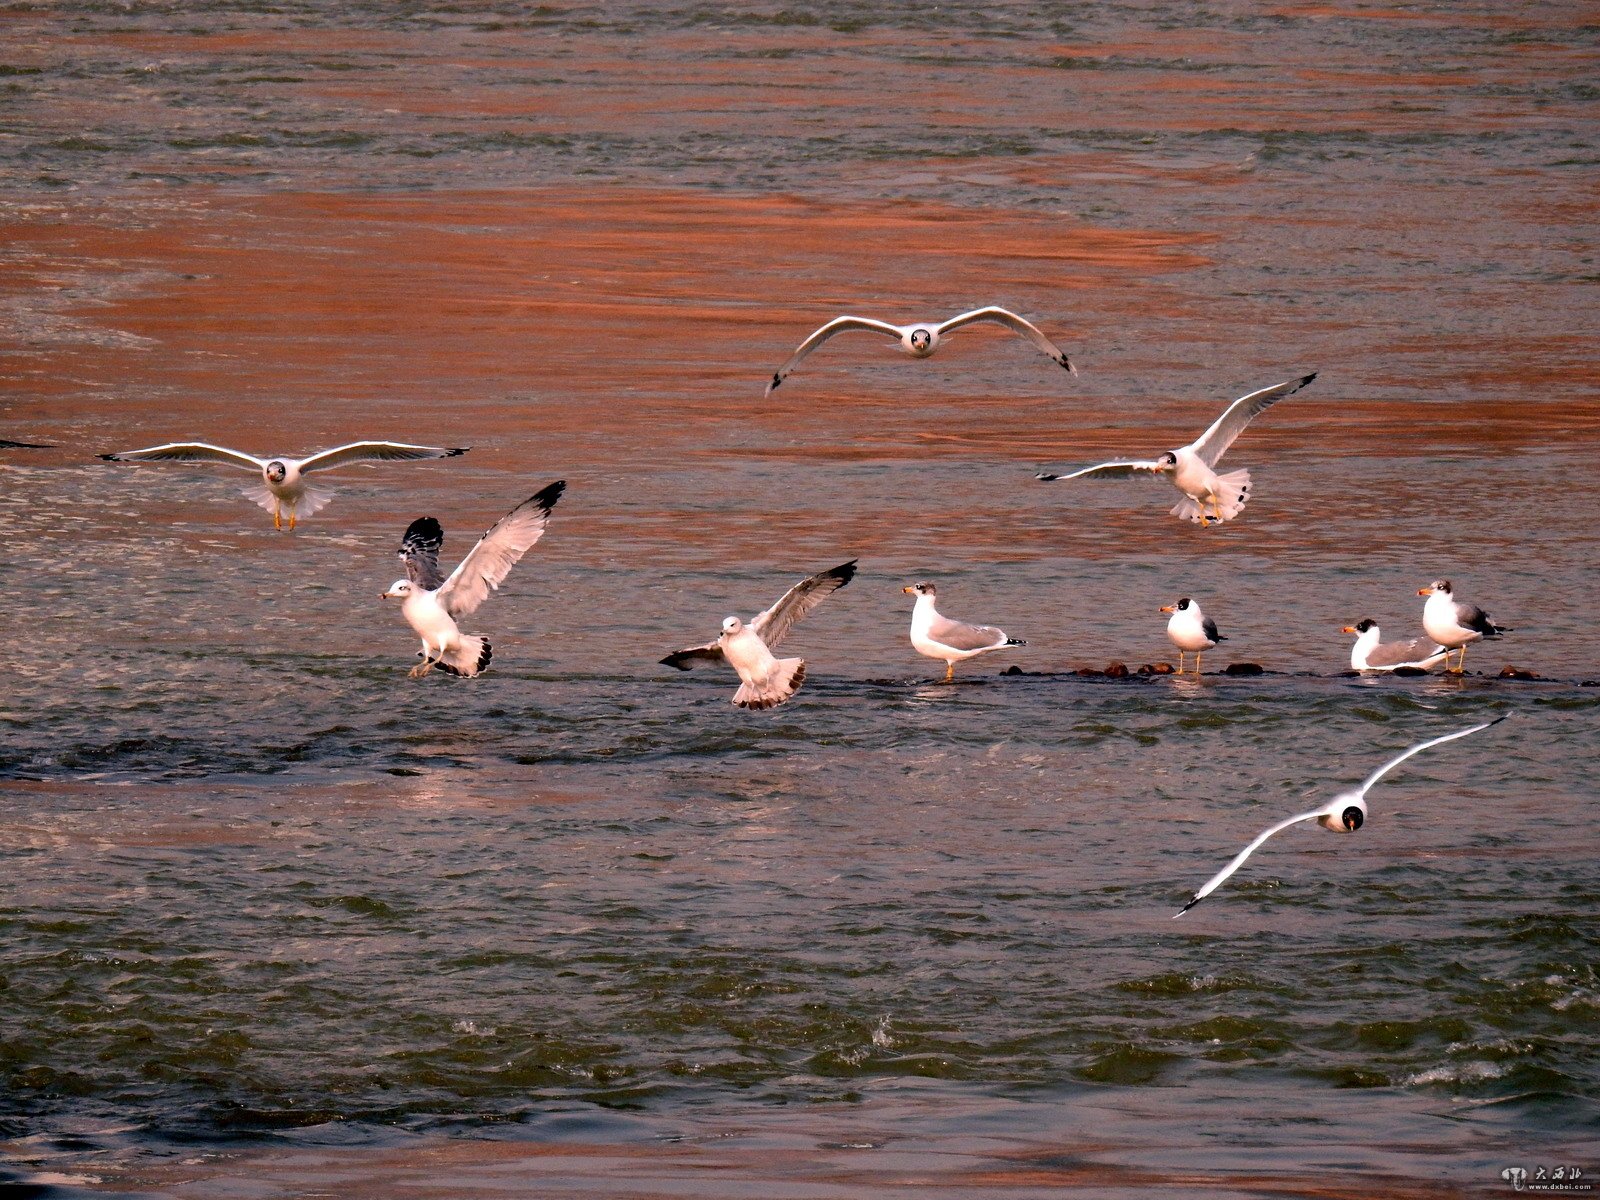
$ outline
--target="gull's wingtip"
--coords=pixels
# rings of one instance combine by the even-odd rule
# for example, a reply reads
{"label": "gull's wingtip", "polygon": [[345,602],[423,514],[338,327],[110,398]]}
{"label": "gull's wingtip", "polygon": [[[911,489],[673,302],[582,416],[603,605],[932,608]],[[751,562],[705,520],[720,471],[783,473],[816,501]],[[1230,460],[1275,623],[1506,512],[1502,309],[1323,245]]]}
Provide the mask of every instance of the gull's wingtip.
{"label": "gull's wingtip", "polygon": [[1060,365],[1075,377],[1079,374],[1068,356],[1063,355],[1060,361]]}
{"label": "gull's wingtip", "polygon": [[96,456],[98,459],[108,461],[119,461],[119,456],[113,452],[109,454],[100,454]]}
{"label": "gull's wingtip", "polygon": [[1058,481],[1062,478],[1059,474],[1046,473],[1036,473],[1035,480],[1050,482],[1051,481]]}
{"label": "gull's wingtip", "polygon": [[1300,379],[1297,385],[1296,390],[1307,386],[1317,378],[1318,372],[1314,371]]}
{"label": "gull's wingtip", "polygon": [[783,378],[781,374],[775,373],[764,391],[764,398],[769,396],[783,383]]}
{"label": "gull's wingtip", "polygon": [[470,451],[473,447],[457,447],[455,448],[448,448],[444,457],[450,457],[462,455]]}
{"label": "gull's wingtip", "polygon": [[1177,919],[1187,913],[1193,907],[1200,902],[1201,897],[1196,896],[1187,903],[1174,915],[1173,919]]}

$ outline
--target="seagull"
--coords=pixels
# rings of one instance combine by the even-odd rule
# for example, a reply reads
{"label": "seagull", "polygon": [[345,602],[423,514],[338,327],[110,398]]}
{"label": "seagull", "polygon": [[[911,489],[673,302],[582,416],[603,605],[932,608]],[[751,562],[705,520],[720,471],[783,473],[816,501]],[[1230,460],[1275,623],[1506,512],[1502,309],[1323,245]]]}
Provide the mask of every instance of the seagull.
{"label": "seagull", "polygon": [[731,703],[742,708],[765,709],[777,706],[790,698],[805,679],[805,664],[803,658],[776,659],[771,652],[799,621],[834,592],[847,585],[857,572],[856,559],[805,579],[787,591],[773,606],[758,615],[747,625],[736,616],[728,616],[722,624],[722,632],[715,641],[677,651],[660,660],[662,664],[686,671],[701,663],[725,662],[735,670],[742,682]]}
{"label": "seagull", "polygon": [[1186,597],[1178,600],[1175,604],[1161,607],[1160,612],[1171,614],[1167,627],[1168,637],[1180,651],[1179,675],[1183,673],[1185,651],[1196,655],[1195,674],[1200,675],[1201,653],[1216,646],[1220,641],[1229,639],[1219,633],[1216,623],[1202,612],[1197,602]]}
{"label": "seagull", "polygon": [[1449,652],[1428,638],[1420,637],[1380,645],[1380,630],[1377,622],[1369,618],[1353,626],[1342,626],[1342,633],[1359,635],[1351,651],[1351,668],[1357,671],[1390,671],[1404,667],[1426,670],[1439,662]]}
{"label": "seagull", "polygon": [[359,462],[433,459],[463,455],[471,447],[453,448],[431,447],[380,441],[363,441],[340,446],[300,459],[286,457],[262,458],[206,443],[177,443],[97,456],[106,461],[172,461],[221,463],[260,472],[264,486],[247,488],[244,494],[273,515],[275,529],[282,529],[286,509],[289,529],[294,530],[298,517],[313,515],[331,500],[331,493],[306,485],[303,475]]}
{"label": "seagull", "polygon": [[461,634],[455,619],[472,614],[492,591],[497,590],[512,568],[544,534],[552,510],[567,486],[564,481],[555,481],[510,511],[488,530],[447,579],[440,572],[436,559],[444,538],[442,527],[433,517],[417,518],[407,529],[398,552],[406,567],[407,578],[395,582],[380,598],[402,600],[401,613],[422,640],[421,662],[410,671],[411,678],[420,678],[436,666],[447,674],[470,677],[480,674],[490,663],[493,649],[486,638]]}
{"label": "seagull", "polygon": [[54,448],[56,447],[46,444],[38,444],[2,439],[0,439],[0,449],[33,449]]}
{"label": "seagull", "polygon": [[1195,442],[1151,460],[1112,461],[1067,474],[1040,473],[1036,478],[1049,482],[1074,479],[1087,476],[1128,477],[1137,472],[1171,473],[1173,485],[1186,495],[1171,511],[1172,515],[1207,527],[1213,523],[1221,523],[1237,515],[1249,498],[1250,477],[1247,468],[1219,476],[1213,470],[1227,449],[1243,431],[1249,422],[1271,405],[1309,385],[1317,376],[1312,374],[1255,391],[1235,400]]}
{"label": "seagull", "polygon": [[991,321],[1008,326],[1073,375],[1077,373],[1068,356],[1057,347],[1033,324],[1004,308],[988,306],[953,317],[941,323],[922,323],[900,326],[873,319],[846,315],[835,318],[818,329],[804,341],[785,365],[775,372],[763,395],[769,396],[798,366],[804,358],[824,342],[839,333],[855,330],[862,330],[884,334],[897,339],[905,352],[918,359],[930,357],[938,348],[944,335],[963,326],[980,321]]}
{"label": "seagull", "polygon": [[1481,731],[1505,719],[1508,713],[1491,721],[1426,741],[1411,747],[1382,766],[1365,780],[1358,788],[1342,792],[1318,809],[1291,817],[1270,827],[1259,835],[1204,885],[1195,894],[1173,918],[1180,917],[1228,879],[1259,846],[1276,833],[1300,822],[1314,819],[1325,828],[1338,833],[1354,832],[1363,826],[1367,815],[1366,794],[1386,773],[1420,751]]}
{"label": "seagull", "polygon": [[925,656],[946,661],[947,670],[944,682],[953,682],[953,663],[991,651],[1009,647],[1027,645],[1024,640],[1009,637],[999,628],[974,625],[942,616],[935,608],[936,586],[928,581],[902,588],[903,593],[916,595],[910,629],[910,640],[917,652]]}
{"label": "seagull", "polygon": [[[1455,669],[1458,673],[1464,670],[1465,649],[1468,643],[1487,637],[1494,638],[1514,630],[1494,625],[1488,613],[1476,606],[1456,601],[1450,580],[1436,580],[1428,586],[1418,590],[1418,595],[1428,597],[1423,610],[1423,623],[1426,634],[1448,650],[1460,650],[1460,655]],[[1446,668],[1450,670],[1447,656]]]}

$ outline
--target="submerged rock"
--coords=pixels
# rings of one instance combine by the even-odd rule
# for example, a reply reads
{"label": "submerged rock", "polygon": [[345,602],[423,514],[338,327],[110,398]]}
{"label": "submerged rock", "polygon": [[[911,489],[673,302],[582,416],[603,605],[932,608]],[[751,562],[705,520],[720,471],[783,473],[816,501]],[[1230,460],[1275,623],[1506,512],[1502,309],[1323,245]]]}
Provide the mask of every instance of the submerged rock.
{"label": "submerged rock", "polygon": [[1259,676],[1265,673],[1264,669],[1260,664],[1245,662],[1237,662],[1231,664],[1223,670],[1222,674],[1229,676]]}

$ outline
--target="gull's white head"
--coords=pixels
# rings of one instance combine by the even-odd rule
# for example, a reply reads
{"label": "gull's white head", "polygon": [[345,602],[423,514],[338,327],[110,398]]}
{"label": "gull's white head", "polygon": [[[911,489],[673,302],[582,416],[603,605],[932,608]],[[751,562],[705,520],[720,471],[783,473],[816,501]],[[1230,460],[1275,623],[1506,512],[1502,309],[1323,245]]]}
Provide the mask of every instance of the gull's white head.
{"label": "gull's white head", "polygon": [[1157,470],[1164,471],[1175,471],[1178,464],[1177,453],[1174,451],[1169,451],[1159,456],[1156,461]]}
{"label": "gull's white head", "polygon": [[929,353],[932,347],[933,339],[932,333],[924,328],[916,328],[909,334],[908,341],[912,353],[919,355]]}
{"label": "gull's white head", "polygon": [[1432,582],[1429,586],[1419,589],[1417,594],[1421,596],[1429,596],[1436,593],[1440,593],[1447,597],[1452,596],[1453,586],[1449,580],[1441,579]]}
{"label": "gull's white head", "polygon": [[736,616],[727,616],[722,624],[722,637],[732,637],[737,635],[744,628],[742,620]]}
{"label": "gull's white head", "polygon": [[280,460],[271,460],[264,469],[264,476],[271,483],[281,483],[287,475],[287,466]]}
{"label": "gull's white head", "polygon": [[1342,627],[1342,633],[1362,635],[1372,633],[1375,637],[1378,636],[1378,623],[1371,619],[1364,619],[1355,625]]}
{"label": "gull's white head", "polygon": [[903,587],[903,593],[931,597],[936,596],[936,586],[930,582],[920,582],[915,584]]}
{"label": "gull's white head", "polygon": [[413,594],[413,586],[409,580],[402,579],[394,582],[386,592],[382,593],[380,598],[395,598],[403,600]]}
{"label": "gull's white head", "polygon": [[1199,609],[1191,598],[1184,597],[1179,599],[1175,604],[1161,607],[1160,612],[1176,615],[1176,614],[1189,612],[1192,608],[1197,615]]}
{"label": "gull's white head", "polygon": [[1351,793],[1345,796],[1337,798],[1328,807],[1327,811],[1317,818],[1319,824],[1333,832],[1348,833],[1357,831],[1364,825],[1368,807],[1358,793]]}

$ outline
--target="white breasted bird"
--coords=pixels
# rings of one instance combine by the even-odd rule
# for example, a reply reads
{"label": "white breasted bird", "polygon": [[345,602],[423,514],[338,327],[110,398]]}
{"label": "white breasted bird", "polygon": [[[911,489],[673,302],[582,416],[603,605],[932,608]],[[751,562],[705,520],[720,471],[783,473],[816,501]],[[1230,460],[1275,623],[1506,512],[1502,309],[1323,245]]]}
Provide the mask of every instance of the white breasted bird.
{"label": "white breasted bird", "polygon": [[1174,604],[1161,607],[1160,612],[1171,614],[1167,627],[1167,635],[1180,652],[1179,674],[1184,672],[1184,652],[1195,653],[1195,675],[1201,674],[1201,653],[1228,639],[1219,633],[1216,623],[1203,613],[1197,601],[1185,596]]}
{"label": "white breasted bird", "polygon": [[[1452,583],[1444,578],[1418,590],[1418,595],[1428,597],[1423,610],[1423,623],[1426,634],[1448,650],[1460,650],[1459,659],[1454,669],[1459,672],[1464,670],[1465,649],[1469,643],[1485,638],[1496,638],[1513,630],[1495,625],[1488,613],[1476,606],[1456,600]],[[1451,669],[1446,657],[1446,670]]]}
{"label": "white breasted bird", "polygon": [[1378,623],[1368,617],[1353,626],[1342,626],[1342,633],[1358,635],[1351,652],[1351,668],[1357,671],[1391,671],[1401,668],[1428,669],[1447,657],[1447,651],[1427,637],[1419,637],[1388,643],[1381,643]]}
{"label": "white breasted bird", "polygon": [[461,633],[456,619],[472,614],[492,591],[497,590],[515,564],[543,536],[553,507],[566,487],[564,480],[548,485],[500,519],[483,536],[447,579],[441,573],[436,559],[444,537],[439,521],[431,517],[418,518],[407,528],[398,554],[406,566],[407,578],[394,583],[381,597],[402,600],[401,613],[422,640],[421,662],[409,672],[414,679],[425,675],[436,666],[447,674],[471,677],[480,674],[490,663],[493,649],[486,638]]}
{"label": "white breasted bird", "polygon": [[812,333],[781,368],[774,373],[766,389],[767,396],[784,381],[813,350],[835,335],[849,331],[867,331],[896,338],[904,352],[919,360],[934,354],[946,334],[974,322],[988,321],[1005,325],[1024,337],[1059,365],[1074,375],[1076,371],[1068,357],[1036,327],[1021,317],[1003,308],[988,306],[961,314],[943,322],[928,322],[899,326],[878,320],[845,315],[835,318]]}
{"label": "white breasted bird", "polygon": [[788,634],[794,625],[834,592],[847,585],[856,573],[856,559],[810,577],[793,586],[773,605],[747,624],[735,615],[724,619],[721,633],[715,641],[677,651],[659,661],[680,670],[689,670],[699,664],[724,662],[735,670],[742,683],[732,698],[733,705],[750,709],[768,709],[783,703],[794,694],[806,677],[805,661],[799,657],[778,659],[771,652]]}
{"label": "white breasted bird", "polygon": [[172,461],[220,463],[261,473],[262,485],[245,489],[244,494],[273,516],[275,529],[283,529],[285,514],[289,530],[293,530],[299,518],[312,516],[331,500],[332,493],[306,484],[305,475],[359,462],[409,461],[457,456],[466,453],[469,447],[452,448],[419,446],[392,442],[366,441],[341,446],[298,459],[285,456],[262,458],[202,442],[176,443],[98,456],[103,460],[122,462]]}
{"label": "white breasted bird", "polygon": [[1204,526],[1224,522],[1239,514],[1250,495],[1250,474],[1246,468],[1219,476],[1213,468],[1252,419],[1276,402],[1304,388],[1316,378],[1316,372],[1300,378],[1264,388],[1237,399],[1196,441],[1151,460],[1112,461],[1065,474],[1041,473],[1036,478],[1049,482],[1089,477],[1113,478],[1128,477],[1140,473],[1169,474],[1175,487],[1186,497],[1170,510],[1172,515]]}
{"label": "white breasted bird", "polygon": [[954,663],[1002,648],[1027,645],[1024,640],[1009,637],[1000,628],[976,625],[942,616],[935,607],[936,586],[928,581],[902,587],[902,592],[916,596],[910,627],[910,640],[917,652],[925,656],[944,661],[947,667],[944,683],[953,681]]}

